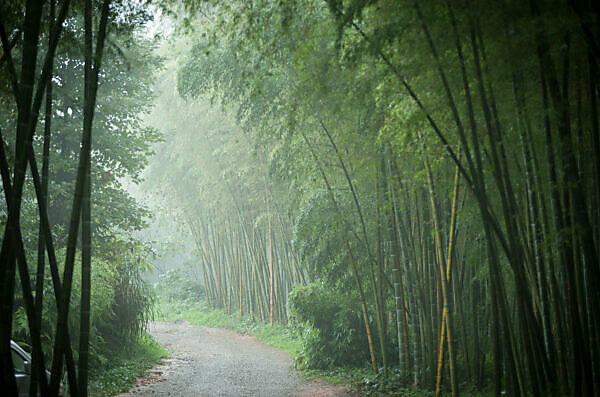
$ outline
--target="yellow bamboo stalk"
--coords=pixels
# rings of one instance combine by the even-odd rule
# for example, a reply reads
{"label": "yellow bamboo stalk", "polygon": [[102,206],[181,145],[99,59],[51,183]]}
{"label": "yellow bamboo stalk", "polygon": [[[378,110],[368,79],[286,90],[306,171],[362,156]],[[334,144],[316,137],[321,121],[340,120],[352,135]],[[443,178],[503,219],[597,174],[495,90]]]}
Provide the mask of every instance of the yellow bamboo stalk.
{"label": "yellow bamboo stalk", "polygon": [[[449,285],[451,276],[452,255],[454,247],[454,238],[457,215],[459,180],[459,168],[456,167],[455,172],[453,194],[451,208],[450,229],[449,233],[447,259],[446,270],[446,281]],[[446,314],[446,321],[445,321],[447,332],[449,359],[452,387],[452,391],[453,397],[457,397],[459,393],[455,373],[454,350],[454,345],[452,337],[451,328],[450,313],[448,313],[448,306],[446,301],[444,307],[444,311]]]}
{"label": "yellow bamboo stalk", "polygon": [[[427,173],[434,226],[437,259],[440,271],[440,280],[443,306],[438,357],[436,383],[436,397],[440,395],[443,363],[443,351],[445,335],[447,333],[447,340],[449,356],[449,363],[452,393],[453,397],[457,397],[459,393],[456,380],[455,367],[452,342],[452,330],[450,316],[448,310],[448,285],[450,273],[453,243],[454,227],[456,215],[456,210],[458,187],[458,168],[455,175],[453,196],[451,214],[448,249],[448,253],[445,269],[443,258],[441,236],[439,228],[439,220],[438,209],[434,193],[434,183],[431,168],[426,156],[424,156],[424,163]],[[418,136],[422,141],[422,134],[418,131]]]}
{"label": "yellow bamboo stalk", "polygon": [[440,395],[441,389],[442,372],[443,362],[443,357],[445,334],[447,327],[443,326],[446,324],[446,319],[447,313],[446,306],[444,306],[442,314],[442,324],[439,343],[438,351],[437,370],[436,383],[436,387],[435,391],[436,393],[436,397]]}

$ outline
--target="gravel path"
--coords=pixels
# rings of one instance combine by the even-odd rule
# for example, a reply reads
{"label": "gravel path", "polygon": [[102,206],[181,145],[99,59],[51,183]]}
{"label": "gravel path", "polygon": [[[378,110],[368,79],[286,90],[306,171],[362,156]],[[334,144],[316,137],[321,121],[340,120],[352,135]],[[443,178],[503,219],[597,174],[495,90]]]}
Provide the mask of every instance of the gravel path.
{"label": "gravel path", "polygon": [[250,336],[241,335],[233,331],[192,325],[187,322],[172,323],[154,322],[150,328],[150,332],[159,344],[169,352],[170,358],[151,370],[148,376],[139,379],[129,392],[118,396],[303,396],[351,396],[344,386],[333,386],[321,380],[306,381],[297,375],[291,367],[292,359],[287,353],[268,346]]}

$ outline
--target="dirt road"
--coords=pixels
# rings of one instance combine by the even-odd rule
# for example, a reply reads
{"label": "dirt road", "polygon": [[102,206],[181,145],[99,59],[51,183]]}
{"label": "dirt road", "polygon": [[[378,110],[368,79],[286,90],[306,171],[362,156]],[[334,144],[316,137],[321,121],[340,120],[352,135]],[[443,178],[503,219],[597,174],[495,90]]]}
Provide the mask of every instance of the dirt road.
{"label": "dirt road", "polygon": [[323,381],[308,381],[303,379],[291,368],[292,360],[288,354],[264,344],[253,337],[241,335],[233,331],[192,325],[186,322],[176,323],[154,322],[150,328],[151,335],[170,353],[170,358],[151,370],[149,375],[139,380],[134,388],[121,396],[305,396],[351,396],[344,386],[332,386]]}

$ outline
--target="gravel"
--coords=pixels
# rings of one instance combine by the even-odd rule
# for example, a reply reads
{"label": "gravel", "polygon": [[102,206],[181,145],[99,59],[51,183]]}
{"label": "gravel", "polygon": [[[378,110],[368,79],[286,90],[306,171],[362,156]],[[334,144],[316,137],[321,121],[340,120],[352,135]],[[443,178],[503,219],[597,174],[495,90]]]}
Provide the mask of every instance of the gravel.
{"label": "gravel", "polygon": [[233,331],[193,325],[187,322],[168,323],[162,322],[153,322],[150,327],[150,332],[157,342],[169,352],[170,357],[151,370],[148,375],[137,380],[136,384],[130,391],[118,396],[296,396],[316,396],[329,397],[354,395],[341,385],[331,385],[322,380],[304,380],[291,368],[292,358],[285,352],[268,346],[251,336],[241,335]]}

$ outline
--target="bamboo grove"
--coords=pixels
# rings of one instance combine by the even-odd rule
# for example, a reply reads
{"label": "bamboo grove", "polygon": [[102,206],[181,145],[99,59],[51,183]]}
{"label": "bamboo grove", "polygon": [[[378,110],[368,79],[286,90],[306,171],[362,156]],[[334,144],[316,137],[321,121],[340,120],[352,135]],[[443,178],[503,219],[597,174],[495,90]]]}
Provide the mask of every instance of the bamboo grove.
{"label": "bamboo grove", "polygon": [[[205,100],[187,104],[172,90],[176,85],[175,66],[171,65],[161,76],[157,103],[164,103],[164,107],[157,106],[150,121],[162,129],[174,129],[176,133],[167,135],[166,142],[157,150],[156,159],[145,174],[145,188],[169,199],[167,206],[177,209],[176,215],[192,238],[196,249],[196,272],[205,289],[208,307],[225,310],[229,314],[237,313],[253,320],[271,323],[287,323],[287,296],[294,285],[307,283],[307,273],[292,245],[292,223],[277,198],[279,190],[267,176],[261,150],[256,148],[224,112],[213,108]],[[165,113],[173,114],[172,118],[165,117]]]}
{"label": "bamboo grove", "polygon": [[[0,27],[2,36],[3,62],[9,70],[18,111],[18,125],[12,179],[6,156],[3,151],[1,160],[3,188],[9,211],[3,236],[1,257],[2,269],[2,320],[0,350],[2,367],[0,368],[1,388],[10,395],[17,395],[10,348],[13,296],[16,280],[15,268],[17,268],[25,302],[31,338],[33,362],[32,393],[39,389],[42,395],[57,395],[64,359],[68,372],[72,393],[87,395],[87,340],[85,336],[89,327],[89,310],[82,317],[78,370],[77,377],[66,324],[69,311],[72,278],[80,221],[83,226],[82,284],[84,285],[81,306],[89,307],[90,286],[89,180],[89,167],[91,148],[91,130],[100,64],[103,50],[110,1],[103,2],[94,51],[92,25],[93,12],[91,0],[85,3],[86,76],[85,83],[85,114],[74,202],[69,231],[68,251],[62,279],[59,275],[43,190],[36,160],[33,153],[32,144],[44,94],[51,95],[51,86],[52,66],[57,45],[61,37],[61,30],[70,5],[70,1],[63,1],[57,6],[52,0],[45,8],[41,2],[28,1],[25,7],[25,17],[23,27],[24,42],[22,46],[21,71],[18,75],[13,60],[12,49],[4,23]],[[28,164],[34,182],[39,209],[40,223],[40,246],[42,250],[47,250],[59,314],[51,366],[44,364],[40,339],[41,302],[42,296],[38,293],[33,297],[34,286],[31,284],[19,224],[22,191]],[[41,36],[50,40],[43,62],[41,77],[37,78],[37,53]],[[44,11],[50,14],[46,32],[42,35],[42,15]],[[48,379],[45,372],[47,367],[52,369],[52,376]],[[48,170],[47,157],[43,160],[43,169]],[[45,267],[43,259],[39,271],[43,272]],[[51,108],[46,107],[46,112],[51,112]],[[5,148],[3,140],[0,146]]]}
{"label": "bamboo grove", "polygon": [[[159,79],[160,91],[150,123],[166,134],[145,175],[148,188],[158,193],[196,244],[195,264],[210,306],[263,322],[308,325],[304,363],[320,368],[365,363],[376,373],[398,373],[402,384],[457,396],[466,389],[489,391],[495,396],[600,395],[600,138],[598,112],[600,45],[600,9],[596,2],[581,0],[513,0],[373,1],[351,0],[229,1],[165,0],[150,3],[180,21],[189,47],[166,42],[169,63]],[[86,395],[88,387],[92,260],[91,204],[93,162],[118,148],[101,152],[92,147],[92,119],[111,102],[129,95],[122,81],[101,70],[107,29],[128,13],[129,1],[27,1],[8,8],[3,2],[0,18],[2,96],[10,121],[2,123],[0,166],[5,200],[0,268],[0,389],[16,394],[10,350],[17,297],[25,309],[33,359],[32,394],[57,395],[64,366],[71,395]],[[75,135],[78,153],[68,160],[78,164],[61,256],[49,214],[50,158],[51,144],[53,101],[65,80],[57,78],[56,50],[74,45],[62,32],[82,23],[82,124]],[[42,350],[43,279],[49,268],[57,316],[49,356]],[[80,326],[70,328],[71,297],[76,269],[81,276]],[[158,136],[127,134],[109,136],[122,147],[134,147],[137,141],[158,142]],[[97,90],[117,79],[118,92],[97,107]],[[126,166],[125,157],[100,166],[99,176]],[[134,117],[104,123],[108,131]],[[114,205],[119,217],[128,218],[127,207]],[[150,153],[146,144],[129,152]],[[38,231],[22,233],[32,221]],[[144,156],[135,165],[139,170],[147,164]],[[37,266],[32,265],[30,252],[36,252]]]}
{"label": "bamboo grove", "polygon": [[[321,282],[351,308],[362,324],[365,356],[374,370],[398,366],[405,383],[458,395],[464,383],[502,395],[596,395],[600,389],[600,298],[598,294],[600,231],[600,138],[598,127],[599,8],[591,1],[486,2],[449,0],[441,2],[296,1],[278,5],[263,1],[204,4],[185,2],[198,19],[192,48],[180,65],[177,90],[186,98],[215,98],[231,110],[244,134],[255,139],[260,159],[267,159],[268,178],[277,193],[246,209],[235,203],[225,219],[210,215],[189,224],[199,245],[200,261],[211,303],[250,314],[265,321],[286,320],[283,295],[271,299],[271,290],[286,293],[294,282]],[[292,235],[280,231],[273,239],[275,202],[290,215]],[[263,189],[265,170],[248,183],[255,189]],[[235,169],[236,155],[223,153],[221,160]],[[298,277],[298,261],[309,268],[310,277]]]}
{"label": "bamboo grove", "polygon": [[[117,239],[114,218],[91,211],[105,208],[92,196],[92,192],[114,193],[113,164],[98,165],[101,161],[119,156],[118,150],[104,156],[106,135],[137,125],[137,116],[107,115],[106,110],[110,108],[101,94],[111,93],[111,83],[119,79],[109,75],[115,68],[115,49],[123,35],[144,18],[138,14],[136,22],[132,11],[122,1],[45,1],[0,2],[0,104],[0,169],[2,180],[2,246],[0,256],[0,388],[5,395],[17,395],[11,344],[13,338],[30,346],[31,352],[29,395],[55,396],[66,389],[72,396],[84,396],[88,394],[90,376],[98,359],[100,342],[99,319],[105,322],[106,333],[131,326],[138,333],[144,320],[139,317],[131,320],[120,311],[132,299],[140,299],[141,309],[133,316],[143,315],[149,303],[139,291],[139,271],[126,273],[125,256],[135,254],[134,245]],[[118,215],[122,230],[135,228],[136,209],[130,206],[131,213]],[[109,258],[98,249],[101,238],[112,241]],[[120,175],[134,175],[135,166],[120,163]],[[142,144],[130,158],[135,159],[145,155],[148,147]],[[104,306],[98,304],[98,293],[106,293]],[[129,325],[112,328],[111,322],[120,321]],[[118,127],[105,129],[109,117]],[[125,286],[128,290],[127,297],[118,296]],[[99,184],[92,181],[101,175],[103,180]],[[113,202],[123,203],[116,193]],[[107,40],[112,48],[105,52]],[[130,99],[130,107],[139,103]],[[26,393],[19,384],[19,394]],[[128,257],[127,263],[136,263]],[[92,280],[101,281],[93,286]]]}
{"label": "bamboo grove", "polygon": [[304,283],[304,275],[300,270],[289,246],[283,238],[284,234],[272,225],[279,220],[268,216],[266,229],[250,227],[238,219],[225,219],[223,225],[211,223],[212,217],[205,218],[206,222],[201,226],[198,221],[191,221],[190,226],[200,254],[203,281],[206,289],[209,306],[226,309],[228,314],[238,309],[240,316],[248,315],[249,319],[272,323],[276,322],[287,323],[287,315],[286,308],[287,296],[293,285]]}

